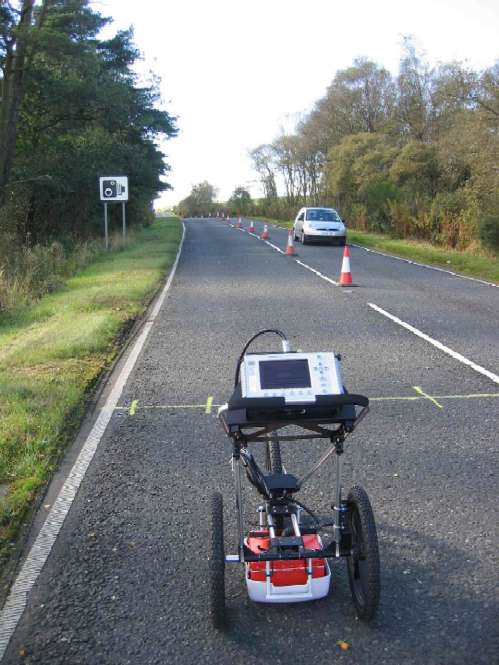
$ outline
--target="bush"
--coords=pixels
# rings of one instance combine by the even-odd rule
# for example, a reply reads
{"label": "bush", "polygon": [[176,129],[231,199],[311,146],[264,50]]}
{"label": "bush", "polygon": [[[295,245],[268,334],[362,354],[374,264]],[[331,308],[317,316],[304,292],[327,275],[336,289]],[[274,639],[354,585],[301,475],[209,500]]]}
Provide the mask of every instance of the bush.
{"label": "bush", "polygon": [[377,232],[389,232],[390,228],[390,215],[389,202],[399,200],[399,190],[394,184],[388,181],[380,180],[369,182],[358,191],[366,206],[368,215],[370,230]]}
{"label": "bush", "polygon": [[497,252],[499,251],[499,214],[487,214],[482,217],[479,222],[479,234],[481,242],[484,246]]}
{"label": "bush", "polygon": [[439,192],[433,199],[430,210],[430,215],[431,235],[430,240],[438,244],[454,248],[457,246],[460,240],[460,228],[463,222],[460,217],[467,204],[465,194],[463,190],[457,190],[452,192]]}
{"label": "bush", "polygon": [[[102,241],[79,242],[67,249],[59,242],[55,241],[48,245],[37,244],[32,246],[16,247],[15,242],[7,242],[8,238],[0,235],[0,247],[10,246],[10,253],[3,255],[4,264],[0,266],[0,313],[20,308],[61,287],[67,277],[72,275],[89,263],[102,251]],[[121,236],[117,233],[117,239],[113,246],[113,250],[120,250]]]}
{"label": "bush", "polygon": [[366,206],[361,204],[353,204],[350,213],[347,220],[347,228],[350,227],[360,231],[368,231],[372,230],[369,222],[369,218]]}

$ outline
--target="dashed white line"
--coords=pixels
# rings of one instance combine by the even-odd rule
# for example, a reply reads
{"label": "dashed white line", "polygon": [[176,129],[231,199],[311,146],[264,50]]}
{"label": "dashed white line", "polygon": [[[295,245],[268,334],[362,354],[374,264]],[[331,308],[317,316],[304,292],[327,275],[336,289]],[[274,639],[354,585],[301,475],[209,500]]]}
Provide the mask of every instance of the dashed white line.
{"label": "dashed white line", "polygon": [[[322,279],[338,287],[338,282],[328,277],[319,271],[304,263],[298,259],[295,259],[296,263],[308,270],[312,272]],[[263,242],[279,253],[284,255],[285,253],[282,249],[265,239]],[[249,235],[257,239],[262,240],[258,235],[247,230],[243,228],[244,229],[239,229],[245,231]]]}
{"label": "dashed white line", "polygon": [[322,279],[336,286],[338,286],[338,282],[328,277],[322,273],[308,265],[299,260],[300,259],[295,259],[296,263],[300,265],[308,270],[312,272]]}
{"label": "dashed white line", "polygon": [[[499,376],[477,364],[433,338],[372,303],[367,303],[371,308],[395,322],[450,356],[488,378],[494,382],[499,384]],[[294,259],[296,263],[315,274],[320,278],[338,287],[338,282],[328,277],[319,271],[304,263],[298,259]],[[493,286],[499,286],[483,281],[456,274],[446,270],[422,264],[417,264],[409,260],[398,257],[391,257],[404,261],[444,272],[448,272],[453,275],[480,282]],[[282,250],[268,241],[263,241],[268,245],[282,254],[285,254]],[[245,231],[259,240],[260,239],[258,235]],[[390,257],[374,250],[365,250],[368,251],[373,251],[384,256]]]}
{"label": "dashed white line", "polygon": [[269,241],[267,240],[263,241],[269,246],[278,252],[282,254],[284,254],[284,251]]}
{"label": "dashed white line", "polygon": [[485,376],[499,385],[499,376],[470,360],[461,354],[451,349],[435,339],[424,333],[418,329],[376,305],[372,303],[368,303],[369,307],[401,326],[413,333],[415,335],[428,342],[440,350],[477,372]]}
{"label": "dashed white line", "polygon": [[164,302],[174,277],[180,257],[185,236],[185,225],[177,254],[168,279],[160,295],[143,326],[119,375],[83,446],[73,467],[49,513],[11,589],[5,604],[0,614],[0,660],[2,659],[10,640],[25,609],[28,595],[35,583],[50,553],[90,463],[118,402],[124,387],[142,349],[157,316]]}

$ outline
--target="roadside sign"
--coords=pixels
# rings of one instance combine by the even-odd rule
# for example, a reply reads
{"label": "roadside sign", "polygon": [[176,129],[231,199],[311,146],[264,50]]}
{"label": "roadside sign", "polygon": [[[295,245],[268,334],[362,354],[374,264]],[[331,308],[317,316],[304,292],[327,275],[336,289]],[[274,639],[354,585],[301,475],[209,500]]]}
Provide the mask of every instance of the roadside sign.
{"label": "roadside sign", "polygon": [[128,176],[108,176],[99,178],[100,190],[100,195],[101,201],[109,202],[112,201],[128,201]]}
{"label": "roadside sign", "polygon": [[100,199],[104,202],[104,223],[105,245],[107,250],[109,247],[108,212],[108,203],[113,202],[121,202],[122,208],[122,230],[123,238],[126,238],[126,214],[125,207],[129,197],[128,194],[129,189],[128,184],[128,176],[107,176],[99,178]]}

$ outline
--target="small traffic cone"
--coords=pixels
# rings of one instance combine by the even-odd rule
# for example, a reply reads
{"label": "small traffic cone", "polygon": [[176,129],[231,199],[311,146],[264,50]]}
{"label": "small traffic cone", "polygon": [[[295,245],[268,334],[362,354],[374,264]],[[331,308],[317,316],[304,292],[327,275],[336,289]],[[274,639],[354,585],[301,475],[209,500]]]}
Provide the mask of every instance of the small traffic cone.
{"label": "small traffic cone", "polygon": [[265,224],[264,227],[264,229],[261,235],[261,239],[264,240],[268,240],[270,236],[269,233],[267,224]]}
{"label": "small traffic cone", "polygon": [[255,233],[255,229],[253,220],[251,220],[250,223],[249,229],[249,233]]}
{"label": "small traffic cone", "polygon": [[348,245],[345,245],[343,256],[341,271],[339,282],[339,286],[353,286],[352,277],[350,263],[350,254]]}
{"label": "small traffic cone", "polygon": [[291,256],[295,255],[296,252],[295,252],[293,236],[293,230],[289,228],[287,245],[285,253],[286,256]]}

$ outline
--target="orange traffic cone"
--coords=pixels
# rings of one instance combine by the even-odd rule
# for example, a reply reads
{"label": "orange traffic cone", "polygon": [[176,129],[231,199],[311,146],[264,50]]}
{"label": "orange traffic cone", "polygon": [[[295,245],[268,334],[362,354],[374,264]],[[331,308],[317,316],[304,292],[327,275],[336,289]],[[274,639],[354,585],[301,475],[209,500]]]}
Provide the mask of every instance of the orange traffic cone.
{"label": "orange traffic cone", "polygon": [[285,253],[286,256],[291,256],[295,255],[295,251],[293,237],[293,230],[289,228],[287,245]]}
{"label": "orange traffic cone", "polygon": [[341,271],[339,282],[339,286],[352,286],[352,277],[350,263],[350,254],[349,250],[348,245],[345,245],[343,256]]}
{"label": "orange traffic cone", "polygon": [[266,223],[264,226],[264,229],[261,235],[261,239],[264,240],[268,240],[270,236],[269,235],[268,226]]}
{"label": "orange traffic cone", "polygon": [[254,234],[255,233],[255,229],[253,220],[250,221],[249,232]]}

